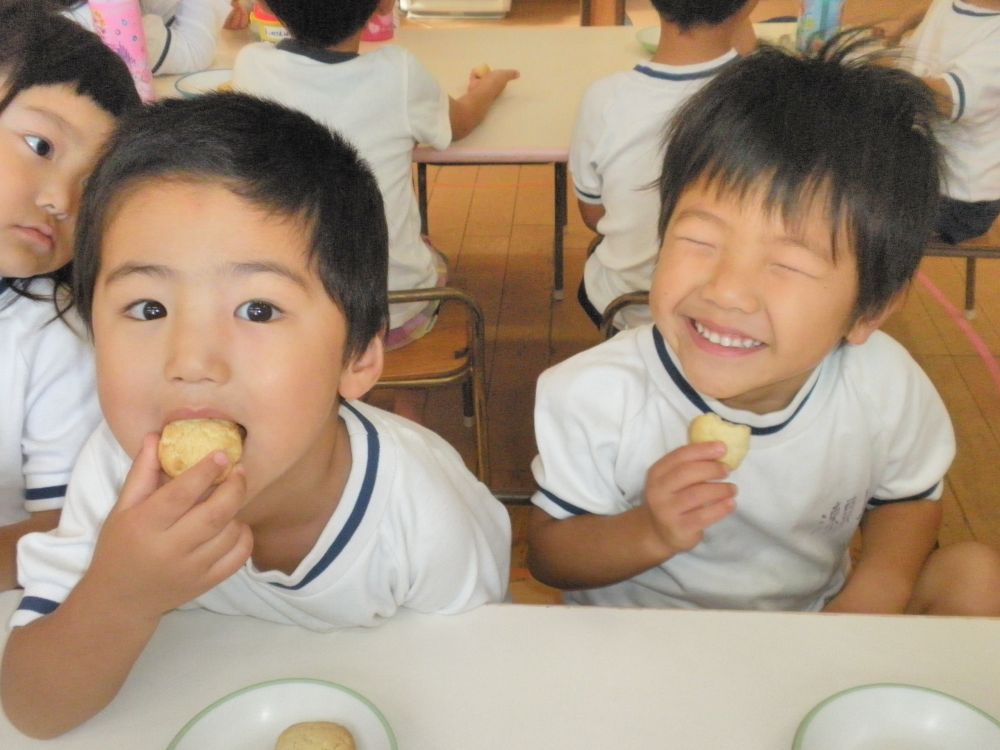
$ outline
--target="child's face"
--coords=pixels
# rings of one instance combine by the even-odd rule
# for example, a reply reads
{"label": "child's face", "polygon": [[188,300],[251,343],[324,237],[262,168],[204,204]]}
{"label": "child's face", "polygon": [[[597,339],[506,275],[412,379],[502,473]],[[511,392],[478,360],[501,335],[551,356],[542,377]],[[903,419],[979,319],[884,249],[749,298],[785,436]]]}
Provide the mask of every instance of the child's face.
{"label": "child's face", "polygon": [[878,321],[854,320],[858,283],[854,251],[841,247],[834,262],[830,222],[818,205],[803,218],[801,235],[785,224],[779,212],[767,210],[759,195],[720,195],[700,182],[683,192],[667,227],[651,289],[651,307],[656,325],[677,354],[687,378],[698,391],[736,408],[764,414],[787,406],[815,368],[842,340],[861,344],[877,326]]}
{"label": "child's face", "polygon": [[75,223],[83,184],[93,167],[100,148],[114,128],[114,118],[88,97],[79,95],[66,85],[33,86],[20,92],[0,115],[0,249],[0,277],[24,278],[54,271],[71,261]]}
{"label": "child's face", "polygon": [[180,418],[215,417],[234,421],[246,429],[243,459],[250,497],[290,477],[325,464],[339,434],[338,397],[359,398],[378,376],[381,365],[381,342],[373,341],[366,353],[344,364],[346,321],[307,259],[308,234],[300,222],[265,213],[217,183],[169,182],[143,183],[128,193],[109,222],[102,247],[101,266],[95,285],[92,317],[101,405],[113,433],[129,455],[135,456],[145,433],[159,432],[166,423]]}

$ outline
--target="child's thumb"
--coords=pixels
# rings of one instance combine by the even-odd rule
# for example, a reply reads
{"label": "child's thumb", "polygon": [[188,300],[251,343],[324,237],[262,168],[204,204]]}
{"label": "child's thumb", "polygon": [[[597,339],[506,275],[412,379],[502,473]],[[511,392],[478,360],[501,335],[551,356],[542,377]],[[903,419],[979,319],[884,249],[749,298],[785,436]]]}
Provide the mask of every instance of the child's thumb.
{"label": "child's thumb", "polygon": [[115,508],[123,509],[134,506],[149,496],[160,486],[160,464],[158,456],[159,435],[155,433],[149,433],[144,437],[140,448],[126,477]]}

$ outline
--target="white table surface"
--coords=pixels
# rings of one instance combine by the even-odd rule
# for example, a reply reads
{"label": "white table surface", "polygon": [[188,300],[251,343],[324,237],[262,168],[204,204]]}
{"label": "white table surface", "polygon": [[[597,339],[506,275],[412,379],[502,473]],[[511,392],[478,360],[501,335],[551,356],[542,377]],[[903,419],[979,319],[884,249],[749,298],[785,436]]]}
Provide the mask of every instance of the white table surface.
{"label": "white table surface", "polygon": [[[492,605],[455,617],[402,614],[377,627],[321,634],[255,620],[200,612],[175,612],[166,617],[117,698],[102,714],[62,737],[42,743],[26,739],[0,718],[0,747],[93,750],[163,748],[191,716],[220,697],[247,685],[283,677],[319,678],[343,684],[368,697],[387,717],[403,750],[647,750],[781,750],[789,747],[800,719],[821,699],[850,686],[876,682],[903,682],[944,690],[1000,717],[1000,621],[974,618],[892,617]],[[0,618],[6,621],[20,594],[0,594]]]}

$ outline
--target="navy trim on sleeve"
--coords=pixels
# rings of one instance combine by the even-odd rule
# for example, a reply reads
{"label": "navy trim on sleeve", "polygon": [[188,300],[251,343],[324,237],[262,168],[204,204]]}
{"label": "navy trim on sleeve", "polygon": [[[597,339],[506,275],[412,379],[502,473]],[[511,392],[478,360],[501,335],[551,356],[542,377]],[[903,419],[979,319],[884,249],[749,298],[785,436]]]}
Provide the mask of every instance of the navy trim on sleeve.
{"label": "navy trim on sleeve", "polygon": [[968,9],[960,8],[957,4],[953,3],[952,8],[953,11],[959,14],[974,17],[994,17],[1000,15],[1000,13],[985,11],[979,12]]}
{"label": "navy trim on sleeve", "polygon": [[60,603],[40,597],[32,596],[23,596],[18,606],[17,610],[29,611],[44,615],[49,614],[57,609]]}
{"label": "navy trim on sleeve", "polygon": [[966,96],[964,86],[960,78],[956,74],[949,72],[945,74],[950,77],[955,83],[959,95],[958,110],[953,120],[954,121],[958,121],[964,113],[966,102]]}
{"label": "navy trim on sleeve", "polygon": [[344,549],[357,530],[369,506],[377,476],[380,454],[380,444],[378,434],[373,424],[360,413],[356,408],[345,402],[345,407],[355,415],[365,428],[367,435],[368,458],[362,483],[357,500],[345,524],[324,555],[303,578],[298,584],[287,585],[271,581],[271,585],[290,590],[298,590],[306,586],[326,569]]}
{"label": "navy trim on sleeve", "polygon": [[24,493],[25,500],[29,501],[56,498],[66,496],[67,485],[63,485],[26,489]]}
{"label": "navy trim on sleeve", "polygon": [[577,194],[585,198],[589,198],[595,200],[601,200],[602,196],[598,194],[591,194],[584,191],[580,189],[574,185],[574,189],[576,190]]}
{"label": "navy trim on sleeve", "polygon": [[[696,390],[689,384],[670,358],[662,335],[654,325],[652,332],[657,353],[668,375],[674,383],[688,399],[695,406],[704,413],[712,413],[712,410]],[[815,383],[793,412],[784,422],[766,427],[750,427],[752,435],[759,436],[770,435],[778,432],[790,424],[808,401],[815,387]]]}
{"label": "navy trim on sleeve", "polygon": [[165,28],[166,32],[166,38],[164,47],[159,58],[151,69],[151,73],[155,75],[163,64],[166,58],[172,42],[172,31],[168,24]]}
{"label": "navy trim on sleeve", "polygon": [[941,484],[939,482],[926,490],[914,495],[900,498],[891,498],[887,499],[873,498],[869,499],[867,506],[870,508],[875,508],[891,504],[924,500],[928,498],[937,488]]}
{"label": "navy trim on sleeve", "polygon": [[543,488],[539,488],[541,492],[554,503],[571,514],[579,516],[584,515],[590,515],[589,511],[583,509],[573,505],[559,498]]}

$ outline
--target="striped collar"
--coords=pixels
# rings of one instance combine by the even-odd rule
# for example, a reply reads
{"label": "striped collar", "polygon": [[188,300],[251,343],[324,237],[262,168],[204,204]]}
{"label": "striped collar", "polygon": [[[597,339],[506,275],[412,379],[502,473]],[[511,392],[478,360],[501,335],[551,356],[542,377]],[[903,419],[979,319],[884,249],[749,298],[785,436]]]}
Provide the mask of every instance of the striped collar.
{"label": "striped collar", "polygon": [[995,17],[1000,16],[1000,11],[993,11],[982,8],[960,0],[953,0],[952,6],[952,10],[956,13],[967,16],[976,17]]}
{"label": "striped collar", "polygon": [[[654,325],[651,329],[657,354],[668,376],[674,384],[693,405],[703,413],[715,413],[706,401],[686,379],[672,358],[661,333]],[[787,418],[780,423],[760,427],[749,425],[752,435],[757,436],[772,435],[787,427],[801,411],[811,396],[818,380],[814,374],[812,383],[799,403]]]}
{"label": "striped collar", "polygon": [[283,39],[275,45],[280,50],[305,57],[315,61],[327,64],[334,64],[349,61],[358,57],[360,53],[334,51],[311,45],[292,39]]}
{"label": "striped collar", "polygon": [[289,590],[300,590],[306,586],[324,572],[347,546],[358,529],[370,504],[379,467],[380,447],[378,432],[370,420],[363,416],[357,408],[345,401],[343,405],[364,427],[367,443],[367,460],[361,485],[356,501],[343,527],[320,559],[303,577],[298,583],[288,585],[272,581],[270,585]]}
{"label": "striped collar", "polygon": [[735,50],[731,50],[723,56],[707,63],[703,63],[694,65],[676,66],[654,63],[636,65],[633,70],[638,73],[656,79],[674,81],[687,81],[698,80],[712,77],[740,56]]}

